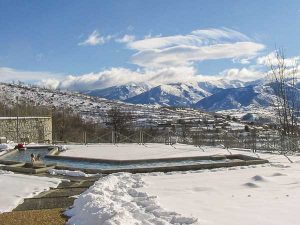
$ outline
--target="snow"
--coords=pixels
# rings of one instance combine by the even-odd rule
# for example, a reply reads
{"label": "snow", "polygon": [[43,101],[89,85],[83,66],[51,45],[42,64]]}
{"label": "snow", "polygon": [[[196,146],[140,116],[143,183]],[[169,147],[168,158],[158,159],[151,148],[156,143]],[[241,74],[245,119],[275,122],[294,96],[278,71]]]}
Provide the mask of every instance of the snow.
{"label": "snow", "polygon": [[65,145],[60,145],[59,147],[58,145],[59,151],[65,151],[69,148]]}
{"label": "snow", "polygon": [[232,130],[244,130],[245,128],[245,124],[234,122],[230,122],[229,124]]}
{"label": "snow", "polygon": [[175,86],[175,87],[171,85],[162,85],[160,86],[162,91],[172,95],[179,96],[183,95],[182,94],[180,90]]}
{"label": "snow", "polygon": [[25,146],[30,147],[47,147],[50,145],[48,144],[44,143],[46,144],[40,143],[36,143],[33,142],[29,143]]}
{"label": "snow", "polygon": [[62,175],[66,176],[79,177],[88,177],[92,176],[92,175],[84,173],[85,172],[80,171],[76,171],[64,170],[51,169],[47,171],[49,172],[48,173],[52,175]]}
{"label": "snow", "polygon": [[[120,173],[101,178],[74,202],[74,207],[65,213],[71,217],[67,224],[77,225],[120,224],[124,225],[135,224],[141,225],[162,224],[182,224],[231,225],[250,225],[257,224],[280,225],[284,224],[291,225],[298,224],[298,217],[300,193],[300,156],[290,156],[294,163],[289,163],[284,156],[272,154],[257,154],[259,157],[268,159],[272,162],[269,164],[217,169],[181,172],[138,174]],[[226,153],[226,150],[220,148],[210,149],[211,153]],[[229,149],[234,153],[240,153],[255,156],[250,152]]]}
{"label": "snow", "polygon": [[0,151],[4,151],[8,150],[13,149],[15,145],[3,143],[1,144],[0,145]]}
{"label": "snow", "polygon": [[139,225],[162,224],[160,225],[169,224],[191,224],[198,219],[188,217],[184,217],[175,212],[168,211],[160,207],[156,199],[152,196],[148,196],[147,193],[138,191],[135,189],[144,185],[140,175],[134,175],[126,173],[120,173],[107,176],[101,179],[75,200],[74,207],[65,213],[67,216],[71,217],[67,223],[71,225],[82,225],[115,224],[130,225],[134,224]]}
{"label": "snow", "polygon": [[23,199],[32,197],[44,191],[49,189],[51,187],[57,187],[61,180],[56,178],[41,177],[26,175],[19,174],[15,174],[11,172],[0,170],[0,190],[1,194],[0,201],[0,213],[12,211],[16,206],[22,203]]}
{"label": "snow", "polygon": [[241,168],[221,169],[209,171],[200,171],[185,174],[179,173],[170,175],[150,176],[144,178],[144,182],[148,185],[140,190],[157,197],[162,207],[174,211],[181,214],[198,218],[199,224],[216,225],[220,224],[227,225],[239,225],[266,224],[270,225],[293,224],[298,224],[298,217],[300,193],[299,187],[300,177],[297,171],[270,166],[264,167],[258,166],[254,166],[249,168]]}
{"label": "snow", "polygon": [[12,149],[14,149],[15,145],[14,143],[4,143],[0,144],[0,156],[6,154],[7,152],[8,151]]}
{"label": "snow", "polygon": [[153,143],[144,145],[132,144],[120,144],[116,145],[110,144],[79,145],[72,145],[66,146],[68,150],[59,154],[62,156],[78,157],[89,158],[104,159],[115,160],[130,160],[149,159],[186,157],[191,156],[199,156],[212,154],[225,153],[224,150],[210,152],[211,147],[204,147],[207,151],[203,152],[203,150],[198,147],[192,145],[178,144],[173,146],[162,144],[158,144]]}
{"label": "snow", "polygon": [[0,150],[0,156],[6,154],[8,152],[6,150],[2,151],[4,150]]}

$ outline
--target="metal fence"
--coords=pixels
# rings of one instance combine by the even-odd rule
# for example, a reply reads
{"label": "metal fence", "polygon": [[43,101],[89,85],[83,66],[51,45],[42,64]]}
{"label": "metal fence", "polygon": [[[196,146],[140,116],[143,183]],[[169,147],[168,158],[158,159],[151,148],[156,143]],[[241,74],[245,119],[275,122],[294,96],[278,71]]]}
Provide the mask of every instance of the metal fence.
{"label": "metal fence", "polygon": [[[113,131],[109,131],[96,137],[90,138],[84,131],[81,138],[79,136],[77,142],[85,144],[90,143],[110,143],[114,144],[121,143],[137,143],[141,144],[152,143],[162,143],[170,145],[177,143],[192,144],[196,146],[221,146],[225,148],[237,148],[250,149],[253,151],[263,151],[284,153],[295,152],[299,152],[300,148],[299,137],[291,137],[281,136],[275,132],[241,132],[218,130],[206,130],[197,132],[181,134],[168,130],[156,130],[151,132],[143,130],[136,130],[125,133],[121,133]],[[54,143],[60,143],[62,142],[54,141]]]}

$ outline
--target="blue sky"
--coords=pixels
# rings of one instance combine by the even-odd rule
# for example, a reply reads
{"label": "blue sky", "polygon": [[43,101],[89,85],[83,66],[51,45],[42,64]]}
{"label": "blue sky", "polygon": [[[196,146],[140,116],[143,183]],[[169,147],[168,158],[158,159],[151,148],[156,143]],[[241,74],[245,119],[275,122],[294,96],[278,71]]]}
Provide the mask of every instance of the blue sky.
{"label": "blue sky", "polygon": [[[300,16],[300,1],[289,0],[263,1],[205,1],[199,0],[179,1],[164,0],[92,1],[57,1],[53,0],[31,1],[0,0],[0,80],[5,81],[16,79],[33,82],[51,80],[54,86],[59,84],[67,87],[71,84],[83,82],[86,88],[100,88],[112,85],[135,81],[137,76],[140,80],[153,81],[157,77],[155,84],[164,83],[175,80],[194,79],[195,76],[212,77],[224,76],[230,71],[235,70],[229,77],[239,79],[250,78],[249,72],[258,77],[263,70],[262,58],[270,54],[277,46],[284,49],[289,58],[299,56]],[[219,48],[216,53],[215,48]]]}

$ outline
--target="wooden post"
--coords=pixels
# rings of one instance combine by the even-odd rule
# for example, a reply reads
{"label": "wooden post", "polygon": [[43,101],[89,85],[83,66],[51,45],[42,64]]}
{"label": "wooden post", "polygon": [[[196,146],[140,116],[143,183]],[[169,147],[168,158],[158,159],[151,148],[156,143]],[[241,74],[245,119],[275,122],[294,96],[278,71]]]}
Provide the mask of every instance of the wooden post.
{"label": "wooden post", "polygon": [[140,139],[139,141],[142,146],[143,142],[143,132],[140,130],[139,140]]}
{"label": "wooden post", "polygon": [[19,143],[19,99],[17,95],[16,99],[17,103],[17,121],[15,122],[17,122],[16,126],[17,132],[17,143]]}
{"label": "wooden post", "polygon": [[113,130],[112,133],[112,144],[115,144],[115,135]]}
{"label": "wooden post", "polygon": [[87,134],[85,130],[84,133],[84,144],[87,145]]}

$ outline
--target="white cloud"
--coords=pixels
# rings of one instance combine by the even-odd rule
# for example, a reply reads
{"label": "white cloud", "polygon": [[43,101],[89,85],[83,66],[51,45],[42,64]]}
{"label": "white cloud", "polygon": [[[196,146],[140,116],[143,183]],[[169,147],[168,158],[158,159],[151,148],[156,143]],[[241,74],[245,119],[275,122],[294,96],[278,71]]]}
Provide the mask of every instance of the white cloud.
{"label": "white cloud", "polygon": [[187,36],[181,35],[174,35],[176,36],[158,37],[145,37],[145,39],[139,40],[136,41],[128,44],[128,47],[132,49],[140,51],[147,50],[157,50],[180,45],[195,46],[199,46],[203,44],[203,40],[199,39],[194,35],[185,35]]}
{"label": "white cloud", "polygon": [[137,52],[131,57],[131,62],[142,67],[136,70],[132,70],[125,68],[113,68],[96,73],[92,73],[75,76],[70,75],[66,77],[62,75],[43,72],[20,71],[9,68],[0,68],[0,80],[5,82],[15,80],[29,80],[37,82],[41,85],[46,87],[66,89],[80,91],[84,91],[103,88],[130,83],[146,83],[153,86],[178,82],[190,82],[211,80],[224,78],[226,79],[253,80],[261,77],[262,73],[250,67],[241,69],[232,68],[224,71],[217,75],[213,76],[209,76],[199,75],[194,66],[195,62],[207,60],[230,59],[235,62],[243,64],[249,63],[249,60],[257,56],[258,52],[264,49],[264,45],[254,42],[248,37],[240,32],[224,28],[225,29],[216,29],[196,30],[186,35],[177,35],[165,37],[161,36],[150,36],[141,40],[135,40],[135,36],[126,34],[122,37],[115,35],[101,36],[96,29],[85,41],[78,44],[81,45],[98,45],[103,44],[109,41],[114,41],[126,44],[126,46]]}
{"label": "white cloud", "polygon": [[93,46],[97,45],[101,45],[105,43],[114,37],[112,35],[104,36],[100,36],[99,32],[96,30],[94,30],[88,37],[85,41],[78,43],[78,45],[89,46],[87,45]]}
{"label": "white cloud", "polygon": [[214,44],[216,45],[202,46],[202,47],[182,45],[161,49],[163,50],[158,49],[148,50],[141,51],[133,55],[132,60],[133,63],[143,67],[153,67],[176,66],[184,66],[191,65],[191,63],[198,61],[236,58],[252,56],[252,57],[256,55],[258,51],[262,50],[264,47],[263,45],[251,42],[235,42],[237,43]]}
{"label": "white cloud", "polygon": [[250,41],[250,38],[238,31],[226,28],[220,29],[215,29],[211,28],[213,29],[196,30],[191,32],[193,34],[203,39],[210,40],[239,40]]}
{"label": "white cloud", "polygon": [[53,78],[46,78],[44,79],[43,79],[37,82],[38,85],[42,87],[53,89],[57,89],[58,88],[60,84],[60,80]]}
{"label": "white cloud", "polygon": [[[181,82],[192,81],[196,79],[195,70],[191,67],[178,67],[174,68],[168,68],[149,70],[137,70],[135,71],[124,68],[114,68],[97,73],[92,73],[86,74],[79,76],[69,76],[64,79],[60,81],[56,88],[84,91],[96,89],[100,89],[109,87],[113,86],[122,85],[129,83],[146,83],[153,86],[175,82]],[[50,82],[53,83],[53,80]]]}
{"label": "white cloud", "polygon": [[59,79],[63,77],[63,74],[58,74],[47,72],[29,71],[25,71],[17,70],[12,68],[4,67],[0,67],[0,81],[3,82],[10,82],[19,80],[20,81],[31,81],[36,82],[41,80],[41,78],[46,79],[50,78],[55,79]]}
{"label": "white cloud", "polygon": [[[274,51],[269,54],[258,58],[257,59],[257,64],[262,65],[264,65],[270,67],[272,65],[277,65],[278,63],[277,57],[276,56],[276,52]],[[294,56],[296,57],[286,58],[285,59],[285,65],[288,67],[296,66],[299,62],[300,61],[300,57],[298,56]]]}
{"label": "white cloud", "polygon": [[237,68],[230,68],[232,69],[228,69],[220,73],[221,77],[222,77],[225,79],[231,80],[250,81],[256,80],[264,77],[266,75],[262,71],[254,70],[246,68],[239,69]]}
{"label": "white cloud", "polygon": [[1,81],[6,82],[16,80],[26,81],[30,80],[37,84],[44,87],[56,89],[56,88],[80,91],[86,91],[90,90],[108,88],[108,87],[122,85],[130,83],[145,83],[151,86],[180,82],[185,83],[192,83],[202,81],[207,81],[223,79],[248,81],[257,79],[263,76],[261,72],[245,68],[241,69],[232,68],[224,71],[217,75],[211,76],[198,74],[194,67],[187,66],[177,67],[152,68],[133,70],[125,68],[113,68],[96,73],[90,73],[77,76],[70,75],[66,77],[58,74],[53,74],[45,72],[41,72],[19,71],[8,68],[0,68],[0,73]]}
{"label": "white cloud", "polygon": [[123,37],[115,39],[117,41],[115,42],[123,43],[127,43],[132,42],[135,40],[135,36],[133,35],[131,35],[125,34]]}
{"label": "white cloud", "polygon": [[78,43],[78,45],[88,46],[92,46],[101,45],[113,40],[119,43],[129,43],[134,41],[135,40],[135,36],[133,35],[125,34],[125,35],[121,37],[117,35],[113,35],[101,36],[100,33],[96,30],[94,30],[88,37],[87,39],[82,42]]}
{"label": "white cloud", "polygon": [[162,49],[174,46],[186,45],[187,46],[201,46],[220,43],[223,43],[227,41],[251,41],[248,37],[240,32],[224,28],[226,29],[216,29],[196,30],[191,32],[190,34],[184,35],[165,36],[155,37],[148,36],[144,39],[133,42],[128,44],[129,48],[141,51],[143,50]]}
{"label": "white cloud", "polygon": [[176,82],[191,83],[199,81],[216,80],[222,78],[219,76],[208,76],[198,75],[193,67],[168,67],[164,68],[154,69],[137,70],[133,71],[125,68],[112,68],[108,70],[102,71],[98,73],[91,73],[78,76],[68,76],[62,80],[54,79],[46,79],[40,82],[41,85],[47,87],[64,89],[80,91],[86,91],[90,90],[108,88],[108,87],[122,85],[130,83],[145,83],[151,86],[155,86],[163,84],[176,83]]}
{"label": "white cloud", "polygon": [[[257,55],[265,46],[262,44],[251,41],[250,38],[240,32],[225,28],[223,29],[216,29],[196,30],[186,35],[176,35],[172,36],[147,38],[131,42],[127,44],[128,48],[138,51],[133,55],[132,60],[133,63],[143,67],[149,67],[180,66],[186,66],[198,61],[220,59],[228,59],[251,58]],[[246,63],[246,59],[240,62]]]}
{"label": "white cloud", "polygon": [[250,64],[250,60],[253,58],[249,57],[247,58],[235,58],[231,61],[234,63],[237,63],[245,65],[248,64]]}

